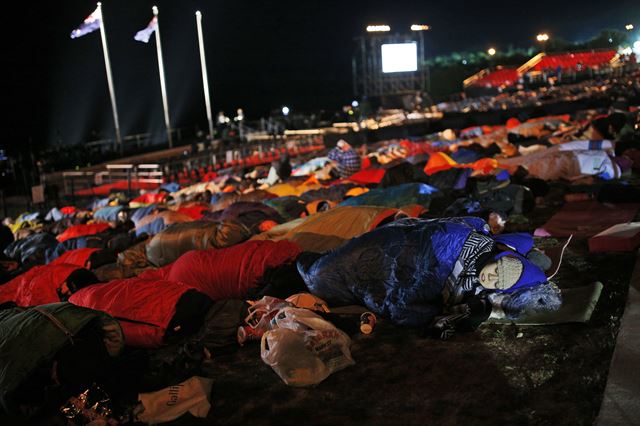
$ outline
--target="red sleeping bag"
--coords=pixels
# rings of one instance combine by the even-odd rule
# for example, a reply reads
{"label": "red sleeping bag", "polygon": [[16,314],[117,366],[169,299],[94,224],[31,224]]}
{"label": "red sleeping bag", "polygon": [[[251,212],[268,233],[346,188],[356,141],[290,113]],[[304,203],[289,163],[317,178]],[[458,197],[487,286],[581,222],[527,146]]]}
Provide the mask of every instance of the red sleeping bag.
{"label": "red sleeping bag", "polygon": [[106,230],[110,227],[108,223],[93,223],[91,224],[81,224],[72,226],[68,228],[63,232],[56,237],[59,242],[63,242],[69,239],[89,235],[93,235],[102,232]]}
{"label": "red sleeping bag", "polygon": [[293,261],[301,251],[300,247],[292,242],[284,240],[275,242],[271,241],[250,241],[226,248],[188,251],[174,262],[167,279],[171,281],[179,281],[195,288],[215,300],[245,298],[249,288],[256,287],[267,270]]}
{"label": "red sleeping bag", "polygon": [[19,306],[26,307],[52,303],[56,303],[61,301],[57,291],[67,279],[71,273],[81,268],[75,265],[67,264],[51,264],[34,267],[3,285],[0,285],[0,304],[3,303],[13,301]]}
{"label": "red sleeping bag", "polygon": [[67,251],[57,258],[49,263],[51,265],[68,264],[75,265],[79,267],[87,267],[87,263],[93,253],[102,250],[98,248],[81,248]]}
{"label": "red sleeping bag", "polygon": [[139,278],[150,279],[163,280],[167,280],[170,271],[173,264],[172,263],[159,268],[150,268],[145,270],[137,276]]}
{"label": "red sleeping bag", "polygon": [[346,180],[359,184],[363,185],[370,184],[379,184],[382,180],[387,170],[380,168],[366,168],[368,169],[361,170],[348,177]]}
{"label": "red sleeping bag", "polygon": [[131,200],[131,203],[148,204],[160,203],[164,201],[168,193],[164,192],[154,193],[150,192],[141,195]]}
{"label": "red sleeping bag", "polygon": [[183,294],[191,289],[186,284],[161,280],[135,277],[127,279],[114,280],[104,284],[99,284],[87,287],[78,291],[69,298],[69,302],[76,305],[106,312],[118,320],[122,327],[125,337],[125,345],[148,348],[157,348],[163,344],[166,331],[168,326],[176,312],[176,305]]}

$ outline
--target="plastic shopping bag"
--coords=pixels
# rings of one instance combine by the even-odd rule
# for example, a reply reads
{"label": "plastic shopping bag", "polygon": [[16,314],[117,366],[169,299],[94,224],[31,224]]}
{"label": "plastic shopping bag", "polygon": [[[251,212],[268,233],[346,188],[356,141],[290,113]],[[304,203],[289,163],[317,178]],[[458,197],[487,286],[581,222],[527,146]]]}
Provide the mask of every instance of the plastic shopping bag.
{"label": "plastic shopping bag", "polygon": [[328,330],[337,328],[333,324],[325,320],[321,317],[308,309],[300,308],[286,307],[279,310],[277,314],[270,320],[270,329],[285,328],[291,329],[295,331],[303,331],[311,329],[318,330]]}
{"label": "plastic shopping bag", "polygon": [[263,331],[261,332],[267,331],[270,327],[270,321],[281,308],[292,306],[291,302],[269,296],[264,296],[264,297],[254,302],[248,309],[249,314],[245,319],[245,323],[255,329]]}
{"label": "plastic shopping bag", "polygon": [[138,420],[148,424],[156,424],[171,421],[190,411],[193,416],[203,418],[207,416],[211,406],[209,401],[209,397],[212,387],[213,379],[195,376],[177,385],[168,387],[155,392],[139,394],[139,400],[144,407],[144,411],[136,416]]}
{"label": "plastic shopping bag", "polygon": [[[278,313],[272,321],[273,329],[263,334],[261,342],[261,357],[266,364],[270,365],[287,385],[296,386],[306,386],[319,383],[334,372],[355,364],[350,352],[351,340],[346,334],[312,312],[294,308],[285,308]],[[278,324],[282,328],[275,328]]]}

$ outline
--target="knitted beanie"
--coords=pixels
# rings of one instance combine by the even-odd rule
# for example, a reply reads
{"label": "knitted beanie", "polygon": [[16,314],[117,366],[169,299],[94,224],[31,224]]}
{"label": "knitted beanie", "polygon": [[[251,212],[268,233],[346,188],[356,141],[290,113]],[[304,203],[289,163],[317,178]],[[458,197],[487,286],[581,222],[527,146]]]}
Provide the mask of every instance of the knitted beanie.
{"label": "knitted beanie", "polygon": [[509,256],[504,256],[497,260],[498,270],[498,289],[505,290],[510,288],[519,280],[524,268],[522,262],[517,258]]}

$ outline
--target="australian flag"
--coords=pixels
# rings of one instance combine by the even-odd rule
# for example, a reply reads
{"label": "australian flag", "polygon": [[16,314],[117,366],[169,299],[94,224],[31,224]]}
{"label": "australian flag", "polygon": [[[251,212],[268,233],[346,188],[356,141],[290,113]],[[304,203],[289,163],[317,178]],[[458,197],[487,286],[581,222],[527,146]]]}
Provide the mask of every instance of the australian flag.
{"label": "australian flag", "polygon": [[80,37],[90,33],[100,28],[102,18],[99,6],[92,14],[88,16],[78,28],[72,31],[70,36],[72,39]]}
{"label": "australian flag", "polygon": [[151,36],[157,27],[157,17],[154,16],[145,29],[139,31],[135,34],[134,39],[141,42],[148,43]]}

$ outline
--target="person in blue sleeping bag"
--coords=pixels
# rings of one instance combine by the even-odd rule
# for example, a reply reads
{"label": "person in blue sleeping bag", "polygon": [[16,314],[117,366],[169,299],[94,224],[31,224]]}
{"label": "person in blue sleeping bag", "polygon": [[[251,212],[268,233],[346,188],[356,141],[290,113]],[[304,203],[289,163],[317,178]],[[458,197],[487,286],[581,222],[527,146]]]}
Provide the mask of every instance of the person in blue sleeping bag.
{"label": "person in blue sleeping bag", "polygon": [[[436,219],[400,219],[351,240],[342,247],[322,254],[304,253],[298,257],[298,269],[310,292],[323,299],[331,306],[362,305],[397,325],[424,328],[429,335],[445,339],[450,337],[455,330],[473,329],[488,318],[494,308],[502,310],[501,315],[514,320],[523,312],[557,309],[561,302],[556,286],[549,284],[543,270],[550,268],[550,260],[533,247],[533,238],[527,233],[491,235],[489,227],[484,220],[474,217],[457,217]],[[491,302],[493,294],[501,294],[501,306],[493,307]]]}

